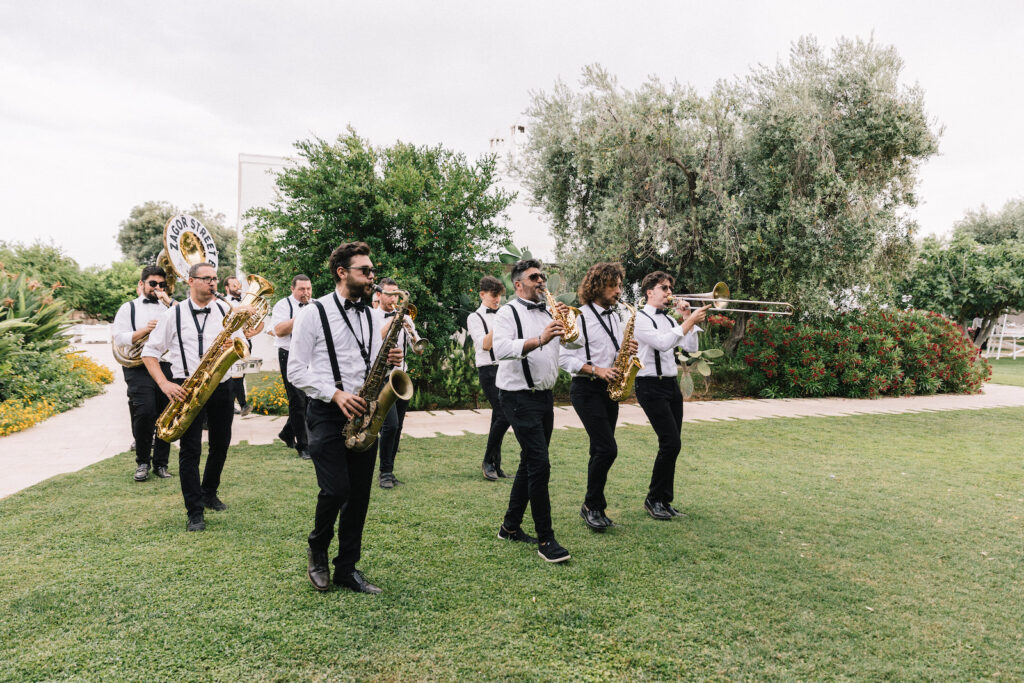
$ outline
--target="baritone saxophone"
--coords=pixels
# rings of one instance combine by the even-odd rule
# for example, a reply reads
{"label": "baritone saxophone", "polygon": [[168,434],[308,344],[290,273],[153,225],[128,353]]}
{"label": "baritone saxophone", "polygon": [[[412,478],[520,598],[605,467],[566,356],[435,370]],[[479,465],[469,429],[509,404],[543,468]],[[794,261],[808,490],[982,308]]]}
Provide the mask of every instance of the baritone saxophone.
{"label": "baritone saxophone", "polygon": [[[253,307],[254,312],[232,311],[225,317],[223,328],[203,356],[198,366],[181,385],[186,394],[185,399],[170,402],[158,418],[156,425],[158,438],[168,442],[181,438],[231,367],[239,360],[247,358],[249,354],[247,342],[231,336],[241,329],[255,330],[270,311],[268,297],[273,296],[274,288],[268,281],[257,275],[250,274],[247,278],[248,288],[239,305]],[[230,341],[231,347],[223,348]]]}

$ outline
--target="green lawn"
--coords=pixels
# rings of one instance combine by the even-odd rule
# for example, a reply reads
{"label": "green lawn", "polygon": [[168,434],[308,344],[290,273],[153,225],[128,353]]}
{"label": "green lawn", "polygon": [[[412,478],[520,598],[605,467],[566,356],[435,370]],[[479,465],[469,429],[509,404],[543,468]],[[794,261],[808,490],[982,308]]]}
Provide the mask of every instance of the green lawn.
{"label": "green lawn", "polygon": [[994,383],[1020,386],[1024,386],[1024,359],[1017,359],[1017,360],[1002,358],[1004,359],[990,359],[993,371],[992,377],[990,381]]}
{"label": "green lawn", "polygon": [[232,448],[221,496],[232,508],[208,515],[207,532],[187,535],[177,479],[134,484],[129,454],[53,479],[0,502],[0,680],[164,680],[511,679],[515,680],[733,678],[975,679],[1024,677],[1024,587],[1021,570],[1024,553],[1024,408],[907,415],[792,419],[689,425],[677,480],[677,503],[690,517],[666,523],[649,520],[640,509],[655,441],[647,428],[620,428],[620,458],[611,473],[609,515],[622,526],[601,536],[586,530],[577,514],[585,479],[586,441],[582,431],[555,432],[552,483],[556,533],[574,557],[566,566],[548,566],[529,548],[495,539],[510,482],[485,483],[478,471],[484,436],[405,440],[396,470],[406,484],[392,491],[373,490],[362,568],[385,594],[314,593],[305,576],[305,544],[316,490],[311,467],[282,446]]}

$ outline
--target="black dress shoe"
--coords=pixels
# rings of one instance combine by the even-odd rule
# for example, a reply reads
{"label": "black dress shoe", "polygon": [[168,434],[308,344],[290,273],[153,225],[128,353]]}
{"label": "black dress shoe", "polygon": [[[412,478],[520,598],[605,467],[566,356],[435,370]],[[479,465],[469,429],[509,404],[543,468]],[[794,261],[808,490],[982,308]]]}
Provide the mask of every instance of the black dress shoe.
{"label": "black dress shoe", "polygon": [[384,489],[391,489],[395,487],[396,481],[391,473],[379,473],[379,486]]}
{"label": "black dress shoe", "polygon": [[166,466],[157,466],[154,471],[155,476],[159,478],[170,478],[171,474],[168,471]]}
{"label": "black dress shoe", "polygon": [[501,478],[512,478],[512,475],[506,474],[500,466],[499,465],[496,469],[498,477]]}
{"label": "black dress shoe", "polygon": [[484,478],[490,481],[496,481],[498,477],[497,471],[491,463],[484,462],[482,465],[482,470]]}
{"label": "black dress shoe", "polygon": [[616,526],[614,522],[604,514],[602,510],[601,515],[606,528],[610,528]]}
{"label": "black dress shoe", "polygon": [[205,522],[203,513],[199,513],[194,515],[189,516],[187,526],[187,531],[201,531],[205,530]]}
{"label": "black dress shoe", "polygon": [[513,531],[509,531],[502,524],[497,535],[500,540],[515,541],[530,544],[538,544],[538,539],[528,535],[520,528]]}
{"label": "black dress shoe", "polygon": [[644,500],[644,507],[647,512],[652,518],[660,521],[671,520],[673,515],[666,509],[664,504],[658,501],[651,501],[649,498]]}
{"label": "black dress shoe", "polygon": [[669,503],[664,503],[665,509],[674,517],[686,517],[685,513],[675,508]]}
{"label": "black dress shoe", "polygon": [[204,507],[217,511],[223,511],[227,509],[227,505],[220,500],[215,494],[211,495],[204,496]]}
{"label": "black dress shoe", "polygon": [[591,510],[585,505],[583,505],[580,510],[580,515],[588,527],[596,531],[604,531],[606,527],[603,515],[600,511]]}
{"label": "black dress shoe", "polygon": [[325,592],[330,590],[330,571],[326,551],[315,551],[311,548],[307,548],[308,566],[307,574],[314,588],[318,591]]}
{"label": "black dress shoe", "polygon": [[301,459],[306,460],[310,460],[312,459],[310,453],[306,450],[300,450],[299,454],[300,454]]}
{"label": "black dress shoe", "polygon": [[294,448],[294,435],[286,434],[283,430],[277,435],[285,444],[289,448]]}
{"label": "black dress shoe", "polygon": [[336,574],[333,580],[334,584],[339,586],[346,587],[356,592],[371,594],[379,594],[383,591],[378,587],[368,582],[358,569],[342,574]]}
{"label": "black dress shoe", "polygon": [[137,482],[142,482],[148,479],[149,475],[150,465],[146,463],[143,463],[138,465],[136,470],[134,474],[134,480]]}

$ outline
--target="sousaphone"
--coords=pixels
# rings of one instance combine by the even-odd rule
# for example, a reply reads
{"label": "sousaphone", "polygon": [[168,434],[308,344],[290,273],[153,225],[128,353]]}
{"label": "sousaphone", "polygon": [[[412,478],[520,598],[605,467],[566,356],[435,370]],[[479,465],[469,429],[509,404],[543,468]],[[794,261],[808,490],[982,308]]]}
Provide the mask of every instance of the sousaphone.
{"label": "sousaphone", "polygon": [[194,264],[207,263],[216,269],[218,265],[218,251],[212,235],[206,227],[196,218],[188,214],[179,214],[170,218],[164,228],[163,241],[163,248],[157,259],[157,265],[163,268],[167,274],[167,294],[173,294],[176,281],[187,282],[189,270]]}

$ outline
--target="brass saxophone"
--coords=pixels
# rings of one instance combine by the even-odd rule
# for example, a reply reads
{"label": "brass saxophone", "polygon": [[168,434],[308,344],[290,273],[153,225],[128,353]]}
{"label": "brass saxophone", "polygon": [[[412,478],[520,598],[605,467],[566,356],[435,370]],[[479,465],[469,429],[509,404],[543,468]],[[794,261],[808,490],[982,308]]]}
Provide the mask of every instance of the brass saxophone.
{"label": "brass saxophone", "polygon": [[[182,388],[187,394],[184,400],[170,402],[158,418],[156,425],[158,438],[169,442],[179,439],[187,430],[203,406],[219,385],[223,377],[238,360],[247,358],[249,354],[247,343],[241,339],[231,339],[231,335],[244,328],[250,330],[257,328],[271,309],[267,298],[273,295],[274,288],[268,281],[257,275],[250,274],[247,279],[248,288],[239,305],[249,305],[255,309],[253,313],[233,311],[226,316],[223,328],[204,354],[198,366],[183,383]],[[232,346],[226,350],[221,349],[230,338]]]}
{"label": "brass saxophone", "polygon": [[544,294],[547,306],[553,318],[561,322],[565,331],[559,340],[562,345],[573,342],[578,338],[580,333],[577,323],[577,319],[581,313],[580,309],[572,306],[568,306],[569,313],[564,315],[560,313],[556,307],[557,301],[545,286],[540,289]]}
{"label": "brass saxophone", "polygon": [[387,414],[396,399],[410,400],[413,394],[413,385],[408,373],[396,368],[388,372],[388,355],[391,349],[395,347],[399,333],[403,328],[402,322],[407,314],[410,306],[408,291],[399,290],[402,301],[379,351],[358,395],[367,402],[367,411],[363,415],[350,419],[342,431],[347,449],[358,452],[366,451],[374,445]]}
{"label": "brass saxophone", "polygon": [[628,350],[628,346],[634,337],[634,327],[637,314],[637,309],[624,302],[620,302],[631,314],[623,333],[623,338],[613,366],[620,374],[619,379],[609,383],[608,388],[609,397],[616,402],[627,400],[633,393],[634,382],[637,374],[644,366],[638,357],[631,355]]}

